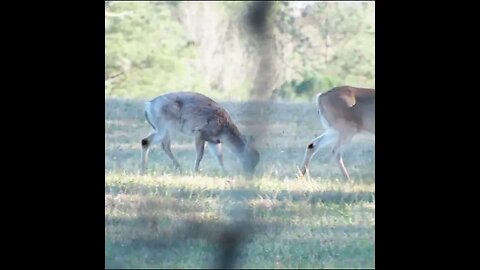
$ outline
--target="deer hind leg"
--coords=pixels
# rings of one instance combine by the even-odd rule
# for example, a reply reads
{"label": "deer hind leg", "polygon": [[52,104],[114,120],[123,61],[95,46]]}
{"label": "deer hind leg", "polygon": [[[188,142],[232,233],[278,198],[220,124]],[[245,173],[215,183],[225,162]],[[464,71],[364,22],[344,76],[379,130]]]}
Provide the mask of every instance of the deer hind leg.
{"label": "deer hind leg", "polygon": [[175,157],[174,156],[171,150],[171,144],[170,137],[168,133],[169,132],[165,132],[163,137],[161,141],[162,147],[162,148],[170,159],[172,160],[176,169],[181,170],[181,167],[179,163]]}
{"label": "deer hind leg", "polygon": [[204,153],[204,151],[205,141],[200,138],[200,136],[196,136],[195,139],[196,155],[197,153],[195,163],[194,170],[197,171],[199,170],[199,165],[203,157]]}
{"label": "deer hind leg", "polygon": [[319,136],[311,141],[306,148],[303,163],[300,171],[303,176],[306,172],[312,159],[317,152],[318,152],[320,148],[324,147],[332,143],[337,137],[337,132],[331,129],[328,129],[323,133]]}
{"label": "deer hind leg", "polygon": [[219,164],[224,172],[226,172],[226,170],[224,166],[223,157],[222,147],[221,143],[216,144],[210,143],[208,143],[210,151],[210,152],[214,154]]}
{"label": "deer hind leg", "polygon": [[346,179],[351,182],[352,181],[345,166],[343,159],[343,146],[344,146],[349,143],[352,139],[354,134],[353,132],[343,132],[339,137],[332,150],[332,154],[334,155],[338,165],[342,173],[345,178]]}
{"label": "deer hind leg", "polygon": [[144,174],[147,167],[148,160],[148,156],[151,145],[155,142],[158,135],[156,131],[153,131],[146,137],[141,140],[142,151],[141,154],[141,173]]}

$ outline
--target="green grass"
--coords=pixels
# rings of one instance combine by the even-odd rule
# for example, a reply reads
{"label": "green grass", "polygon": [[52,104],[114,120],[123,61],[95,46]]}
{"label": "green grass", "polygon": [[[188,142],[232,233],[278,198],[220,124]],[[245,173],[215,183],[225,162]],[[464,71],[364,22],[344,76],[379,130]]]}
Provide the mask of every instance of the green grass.
{"label": "green grass", "polygon": [[175,137],[172,141],[172,151],[184,169],[181,173],[174,170],[172,163],[157,144],[150,152],[149,170],[146,176],[139,175],[140,155],[140,140],[151,131],[143,117],[142,101],[132,100],[107,99],[105,119],[105,267],[111,268],[207,268],[215,266],[215,255],[218,250],[217,242],[222,228],[235,222],[241,209],[246,209],[252,229],[246,237],[239,254],[238,268],[375,268],[375,206],[374,153],[373,142],[361,138],[346,148],[344,160],[355,183],[348,183],[343,180],[339,170],[326,149],[318,153],[312,161],[309,178],[296,177],[297,167],[302,161],[305,148],[309,141],[320,134],[322,130],[313,103],[279,103],[260,106],[238,103],[223,103],[241,130],[255,135],[261,158],[255,177],[250,181],[238,176],[240,167],[232,153],[225,148],[225,165],[229,172],[228,176],[222,173],[214,157],[207,150],[197,173],[193,172],[195,153],[192,137]]}

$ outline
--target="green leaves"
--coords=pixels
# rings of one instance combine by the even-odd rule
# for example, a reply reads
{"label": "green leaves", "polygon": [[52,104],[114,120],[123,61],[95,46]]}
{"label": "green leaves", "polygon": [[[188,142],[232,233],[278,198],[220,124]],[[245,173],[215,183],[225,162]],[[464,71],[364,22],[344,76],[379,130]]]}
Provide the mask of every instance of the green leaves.
{"label": "green leaves", "polygon": [[[105,86],[105,95],[115,97],[146,98],[176,89],[200,91],[215,98],[229,98],[248,99],[251,88],[256,77],[258,58],[254,49],[255,41],[254,36],[249,36],[242,23],[248,7],[248,2],[116,2],[106,8],[105,21],[105,74],[126,73],[107,82]],[[287,2],[274,2],[272,18],[275,45],[273,54],[275,69],[274,87],[281,89],[279,98],[285,100],[308,100],[312,95],[339,84],[347,84],[361,86],[374,86],[375,72],[375,44],[374,5],[362,3],[314,2],[302,10]]]}

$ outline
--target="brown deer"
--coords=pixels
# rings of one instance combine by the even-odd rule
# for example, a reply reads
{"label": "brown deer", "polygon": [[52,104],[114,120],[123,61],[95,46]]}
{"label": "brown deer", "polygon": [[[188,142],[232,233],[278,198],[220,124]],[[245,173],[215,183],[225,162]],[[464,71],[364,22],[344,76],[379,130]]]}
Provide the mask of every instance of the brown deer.
{"label": "brown deer", "polygon": [[347,86],[340,86],[332,89],[324,93],[320,93],[317,97],[318,112],[322,124],[326,131],[310,142],[306,149],[303,164],[300,170],[301,175],[305,175],[313,156],[317,153],[320,148],[329,144],[335,142],[332,151],[332,155],[334,155],[343,175],[348,181],[352,181],[343,162],[343,152],[342,147],[349,143],[356,134],[365,133],[375,136],[375,89],[362,88]]}
{"label": "brown deer", "polygon": [[215,156],[223,171],[226,172],[223,161],[222,144],[225,144],[239,159],[243,167],[243,171],[252,175],[259,160],[259,154],[254,145],[254,141],[252,136],[246,136],[242,135],[229,114],[224,108],[210,98],[198,93],[190,92],[175,92],[159,96],[149,101],[145,102],[145,108],[144,113],[147,121],[152,126],[153,130],[148,136],[141,140],[142,150],[142,174],[146,170],[148,159],[148,154],[150,146],[155,142],[161,142],[162,148],[173,162],[176,168],[180,170],[180,165],[172,153],[170,140],[172,135],[179,133],[195,137],[196,157],[194,170],[198,171],[200,162],[203,158],[205,141],[207,142],[211,151]]}

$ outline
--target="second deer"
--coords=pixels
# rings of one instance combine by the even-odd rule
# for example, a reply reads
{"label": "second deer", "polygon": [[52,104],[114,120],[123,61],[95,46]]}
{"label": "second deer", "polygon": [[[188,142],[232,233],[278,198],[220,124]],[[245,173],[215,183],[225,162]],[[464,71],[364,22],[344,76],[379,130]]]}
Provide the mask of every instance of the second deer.
{"label": "second deer", "polygon": [[310,142],[305,151],[304,161],[300,170],[301,175],[305,174],[313,157],[321,147],[334,143],[331,154],[335,157],[339,167],[344,177],[351,182],[351,178],[343,162],[343,152],[342,147],[348,144],[354,136],[360,133],[367,133],[375,136],[375,89],[362,88],[347,86],[339,86],[318,95],[317,100],[318,113],[322,124],[326,130],[319,136]]}

